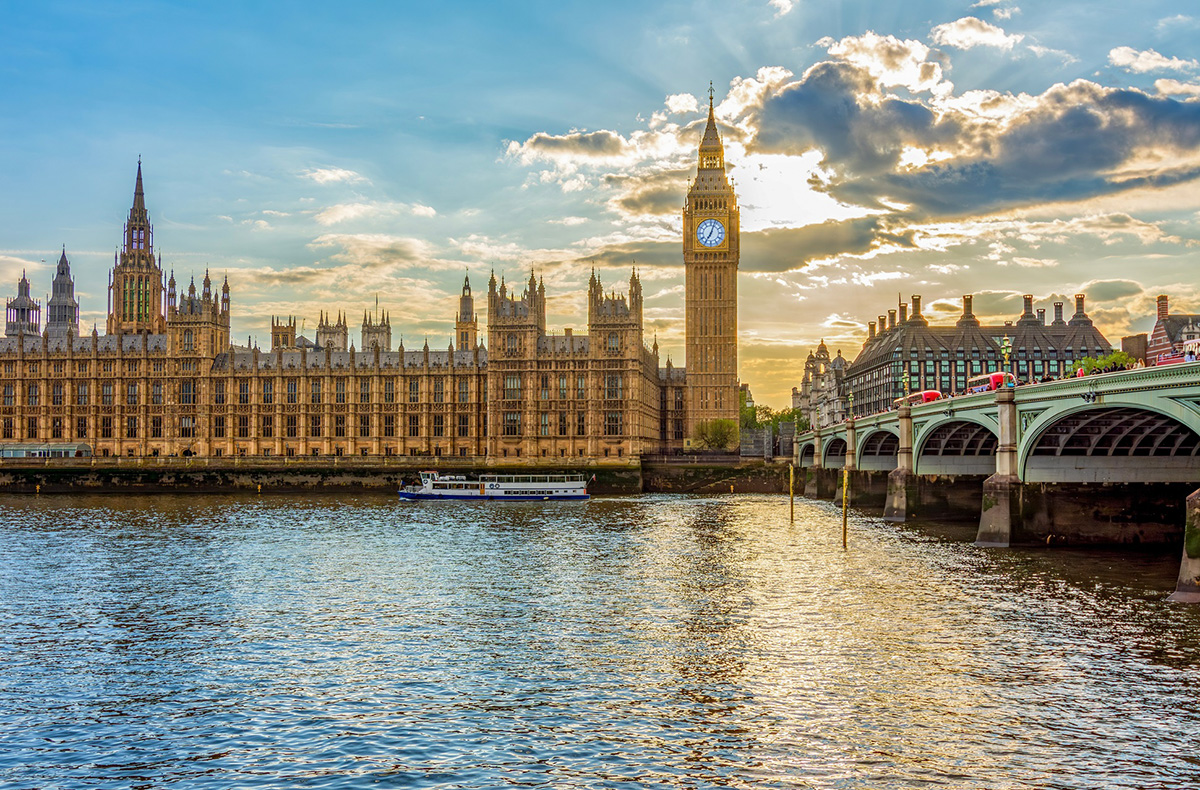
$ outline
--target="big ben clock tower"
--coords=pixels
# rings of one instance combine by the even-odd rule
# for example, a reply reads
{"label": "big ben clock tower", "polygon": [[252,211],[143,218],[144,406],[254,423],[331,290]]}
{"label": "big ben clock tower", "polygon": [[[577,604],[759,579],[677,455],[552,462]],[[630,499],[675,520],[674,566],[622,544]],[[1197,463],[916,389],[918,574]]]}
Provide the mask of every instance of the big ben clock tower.
{"label": "big ben clock tower", "polygon": [[737,275],[740,250],[739,213],[736,196],[726,174],[723,147],[715,122],[712,90],[710,86],[710,105],[707,123],[699,148],[698,172],[689,189],[683,212],[683,252],[685,268],[685,308],[687,395],[687,432],[690,437],[697,423],[720,419],[739,420],[737,366]]}

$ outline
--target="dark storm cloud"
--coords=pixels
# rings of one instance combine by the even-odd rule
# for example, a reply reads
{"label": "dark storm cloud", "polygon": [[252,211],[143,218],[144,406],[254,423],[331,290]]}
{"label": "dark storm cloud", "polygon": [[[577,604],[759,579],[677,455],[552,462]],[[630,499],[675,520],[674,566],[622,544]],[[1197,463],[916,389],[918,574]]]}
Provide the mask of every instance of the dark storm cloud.
{"label": "dark storm cloud", "polygon": [[989,142],[987,154],[931,165],[911,172],[890,174],[873,184],[847,182],[830,190],[844,197],[856,194],[879,195],[910,204],[931,215],[952,216],[1045,202],[1079,200],[1143,186],[1162,187],[1198,178],[1200,167],[1183,166],[1127,175],[1113,174],[1138,153],[1148,151],[1182,151],[1200,146],[1200,103],[1153,97],[1131,90],[1107,90],[1094,85],[1078,83],[1048,91],[1038,109]]}
{"label": "dark storm cloud", "polygon": [[[1200,168],[1193,162],[1171,163],[1171,154],[1192,155],[1200,144],[1200,101],[1184,101],[1128,89],[1112,89],[1082,80],[1052,87],[1036,99],[1033,107],[1018,115],[1015,108],[1006,122],[983,120],[958,109],[941,108],[885,95],[868,72],[848,63],[828,62],[814,66],[798,81],[784,86],[752,108],[747,120],[756,131],[749,147],[756,152],[797,154],[816,147],[833,176],[825,187],[834,197],[861,205],[878,206],[881,199],[907,204],[912,218],[955,217],[1041,203],[1085,199],[1143,186],[1161,187],[1200,178]],[[899,167],[902,151],[908,147],[950,152],[949,160],[907,170]]]}
{"label": "dark storm cloud", "polygon": [[627,143],[618,133],[606,130],[600,130],[594,132],[574,133],[563,135],[553,135],[542,132],[537,133],[518,146],[522,154],[529,156],[536,155],[598,157],[608,157],[619,156],[627,151]]}
{"label": "dark storm cloud", "polygon": [[772,229],[742,235],[741,271],[779,272],[797,269],[809,262],[844,254],[855,255],[865,254],[885,245],[915,249],[914,234],[911,230],[895,231],[887,226],[886,219],[876,216],[839,221],[830,221],[798,228]]}
{"label": "dark storm cloud", "polygon": [[625,214],[636,216],[660,216],[677,214],[682,208],[681,195],[686,192],[691,168],[673,168],[642,174],[629,175],[623,174],[609,174],[604,177],[605,185],[616,189],[618,193],[608,204]]}
{"label": "dark storm cloud", "polygon": [[932,144],[953,138],[960,128],[953,118],[940,119],[927,107],[918,102],[882,97],[879,84],[866,69],[843,62],[823,62],[810,69],[800,81],[789,84],[767,98],[749,120],[757,132],[747,147],[751,152],[797,154],[816,147],[825,153],[825,162],[843,173],[863,176],[876,174],[896,167],[903,149],[917,140]]}
{"label": "dark storm cloud", "polygon": [[1101,302],[1117,300],[1140,295],[1144,292],[1144,287],[1139,283],[1129,280],[1101,280],[1085,283],[1081,288],[1081,292],[1085,293],[1089,299]]}

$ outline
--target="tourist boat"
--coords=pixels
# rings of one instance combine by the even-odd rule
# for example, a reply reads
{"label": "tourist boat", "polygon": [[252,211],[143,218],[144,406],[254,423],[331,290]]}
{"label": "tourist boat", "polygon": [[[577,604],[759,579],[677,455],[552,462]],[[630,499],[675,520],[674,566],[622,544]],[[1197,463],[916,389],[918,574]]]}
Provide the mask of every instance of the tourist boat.
{"label": "tourist boat", "polygon": [[442,475],[435,471],[424,471],[419,473],[421,484],[401,487],[398,493],[402,499],[423,500],[588,500],[587,485],[596,478],[593,474],[590,480],[581,474],[555,474],[481,475],[474,479],[457,475]]}

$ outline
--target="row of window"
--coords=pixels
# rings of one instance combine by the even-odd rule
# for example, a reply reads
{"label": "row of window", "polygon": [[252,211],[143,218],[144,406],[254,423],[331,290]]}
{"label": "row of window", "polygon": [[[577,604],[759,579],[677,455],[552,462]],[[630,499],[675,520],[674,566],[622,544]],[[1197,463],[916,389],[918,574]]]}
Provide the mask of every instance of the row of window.
{"label": "row of window", "polygon": [[[39,437],[39,420],[35,417],[30,417],[25,420],[26,429],[23,438],[29,440],[42,438],[57,439],[73,438],[81,440],[89,439],[89,423],[87,417],[78,417],[75,421],[75,432],[74,437],[67,436],[68,419],[54,416],[49,422],[49,437]],[[120,422],[109,416],[99,417],[98,426],[98,435],[100,439],[116,439],[116,426]],[[153,439],[164,439],[164,418],[159,416],[149,417],[147,437]],[[193,417],[184,416],[180,418],[179,438],[196,438],[196,425]],[[139,439],[139,417],[132,416],[125,419],[122,436],[127,439]],[[16,418],[6,417],[0,423],[0,438],[12,440],[16,438]]]}
{"label": "row of window", "polygon": [[[321,438],[328,429],[332,437],[341,438],[350,436],[353,429],[360,438],[372,437],[372,415],[362,414],[352,421],[347,415],[333,415],[330,422],[326,423],[322,414],[312,414],[303,423],[298,415],[285,415],[280,419],[281,437],[299,438],[302,425],[308,438]],[[249,414],[230,417],[220,415],[212,417],[212,438],[274,438],[277,424],[274,415],[260,415],[254,421]],[[554,413],[542,412],[539,416],[539,436],[568,436],[569,423],[574,422],[575,437],[587,436],[585,413],[580,413],[571,421],[565,412]],[[470,438],[472,415],[458,415],[453,423],[443,415],[432,415],[430,434],[437,438],[455,435],[460,438]],[[624,413],[620,411],[604,412],[604,436],[620,436],[624,434]],[[522,436],[522,412],[504,412],[503,417],[503,435],[508,436]],[[141,424],[139,416],[126,416],[124,423],[124,439],[138,439]],[[164,417],[152,416],[147,419],[148,429],[147,438],[164,438]],[[397,436],[397,415],[385,414],[382,418],[381,435],[387,439]],[[66,418],[54,417],[49,422],[51,439],[65,438]],[[181,416],[180,438],[195,438],[195,419],[190,416]],[[113,439],[113,417],[99,417],[99,439]],[[15,439],[15,418],[5,417],[0,425],[0,433],[4,439]],[[407,415],[407,437],[421,436],[420,415]],[[25,439],[39,439],[39,419],[30,416],[26,421]],[[77,417],[74,438],[88,439],[88,417]],[[480,435],[487,435],[486,416],[480,419]],[[252,427],[258,431],[252,435]]]}
{"label": "row of window", "polygon": [[[542,374],[539,379],[539,395],[541,400],[549,400],[555,392],[559,400],[567,400],[572,390],[576,400],[585,400],[587,391],[587,376],[581,374],[576,376],[573,390],[569,387],[570,381],[568,375],[558,375],[555,382],[549,374]],[[609,373],[604,376],[604,398],[611,400],[618,400],[624,398],[624,376],[618,373]],[[522,400],[522,377],[518,374],[509,374],[504,376],[504,400]]]}
{"label": "row of window", "polygon": [[[53,382],[48,387],[48,404],[56,406],[66,405],[70,394],[69,386],[61,382]],[[180,405],[194,405],[196,401],[196,386],[193,380],[178,381],[176,393]],[[23,406],[41,406],[42,391],[39,382],[25,385]],[[89,382],[79,382],[73,386],[74,404],[84,406],[91,404],[91,390]],[[116,387],[113,382],[102,382],[99,388],[99,405],[115,405]],[[149,388],[149,404],[163,405],[166,389],[163,382],[154,380]],[[0,402],[6,406],[17,406],[17,384],[4,384]],[[124,398],[126,405],[136,405],[140,403],[138,382],[128,382],[125,387]]]}

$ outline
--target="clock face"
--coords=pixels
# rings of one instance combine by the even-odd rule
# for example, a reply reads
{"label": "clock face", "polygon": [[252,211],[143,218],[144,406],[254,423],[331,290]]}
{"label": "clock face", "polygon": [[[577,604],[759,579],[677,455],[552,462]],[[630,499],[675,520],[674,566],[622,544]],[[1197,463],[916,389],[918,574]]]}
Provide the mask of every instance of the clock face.
{"label": "clock face", "polygon": [[725,228],[719,220],[713,219],[707,219],[701,223],[697,228],[696,237],[700,244],[706,247],[714,247],[721,244],[725,237]]}

